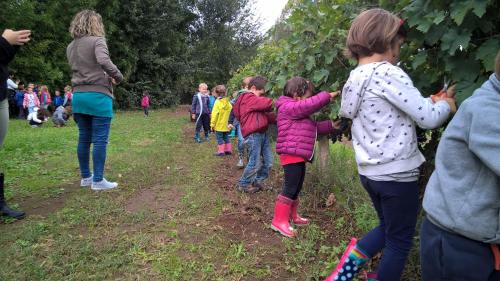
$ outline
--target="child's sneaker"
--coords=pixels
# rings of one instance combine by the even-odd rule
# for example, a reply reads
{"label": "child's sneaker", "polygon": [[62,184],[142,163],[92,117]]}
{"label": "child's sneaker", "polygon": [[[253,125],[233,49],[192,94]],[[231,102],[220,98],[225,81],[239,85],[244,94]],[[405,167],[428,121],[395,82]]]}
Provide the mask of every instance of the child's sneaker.
{"label": "child's sneaker", "polygon": [[118,186],[118,183],[114,182],[108,182],[106,179],[102,178],[104,179],[99,182],[93,182],[91,188],[92,190],[97,191],[107,190],[115,188]]}
{"label": "child's sneaker", "polygon": [[253,186],[259,188],[259,190],[268,191],[272,191],[274,187],[266,185],[262,182],[255,182],[254,181]]}
{"label": "child's sneaker", "polygon": [[93,179],[93,175],[90,175],[92,176],[86,178],[82,178],[81,181],[80,186],[83,187],[87,187],[92,185]]}
{"label": "child's sneaker", "polygon": [[238,191],[244,193],[255,193],[261,190],[257,187],[253,186],[246,186],[238,185],[237,188]]}
{"label": "child's sneaker", "polygon": [[238,156],[238,158],[237,167],[241,169],[244,168],[243,158],[242,156]]}

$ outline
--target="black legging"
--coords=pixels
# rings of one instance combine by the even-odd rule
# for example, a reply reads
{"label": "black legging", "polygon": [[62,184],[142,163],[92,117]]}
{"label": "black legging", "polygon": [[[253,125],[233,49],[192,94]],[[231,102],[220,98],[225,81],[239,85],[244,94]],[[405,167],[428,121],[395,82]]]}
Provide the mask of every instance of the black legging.
{"label": "black legging", "polygon": [[302,162],[298,163],[290,164],[283,166],[284,170],[284,184],[283,188],[282,195],[289,198],[293,200],[297,199],[302,188],[305,176],[306,166],[306,162]]}

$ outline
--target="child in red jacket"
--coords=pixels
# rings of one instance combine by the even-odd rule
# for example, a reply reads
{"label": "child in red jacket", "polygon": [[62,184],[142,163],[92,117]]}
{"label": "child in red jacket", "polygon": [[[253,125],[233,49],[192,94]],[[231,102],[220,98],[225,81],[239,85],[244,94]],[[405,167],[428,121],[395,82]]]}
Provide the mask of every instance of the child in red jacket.
{"label": "child in red jacket", "polygon": [[264,186],[263,182],[269,177],[269,171],[273,164],[273,156],[267,131],[269,123],[276,123],[276,115],[272,112],[273,108],[273,100],[269,98],[265,97],[265,87],[267,83],[267,79],[260,76],[256,76],[249,82],[249,92],[241,94],[233,108],[235,116],[240,122],[242,134],[248,147],[249,158],[248,163],[239,181],[238,190],[242,192],[253,193],[263,190],[268,190],[273,189]]}

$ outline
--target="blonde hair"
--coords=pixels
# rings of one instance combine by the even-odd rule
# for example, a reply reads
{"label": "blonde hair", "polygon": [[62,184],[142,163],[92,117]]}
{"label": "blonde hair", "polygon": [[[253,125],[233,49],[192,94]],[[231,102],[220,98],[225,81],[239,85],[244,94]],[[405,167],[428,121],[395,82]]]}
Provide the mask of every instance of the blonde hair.
{"label": "blonde hair", "polygon": [[208,85],[205,83],[200,83],[199,85],[199,89],[201,87],[208,89]]}
{"label": "blonde hair", "polygon": [[400,39],[404,38],[406,36],[402,27],[403,21],[393,14],[383,9],[376,8],[365,11],[358,15],[354,20],[349,31],[346,42],[346,49],[343,53],[349,58],[353,58],[357,60],[362,57],[370,56],[376,53],[382,54],[393,46]]}
{"label": "blonde hair", "polygon": [[68,85],[64,87],[64,91],[67,92],[69,91],[70,93],[72,91],[72,87]]}
{"label": "blonde hair", "polygon": [[495,72],[497,79],[499,79],[500,81],[500,50],[497,54],[495,62]]}
{"label": "blonde hair", "polygon": [[92,10],[83,10],[76,14],[72,21],[70,25],[69,31],[73,39],[89,36],[104,37],[105,35],[104,24],[103,26],[102,18],[100,14]]}

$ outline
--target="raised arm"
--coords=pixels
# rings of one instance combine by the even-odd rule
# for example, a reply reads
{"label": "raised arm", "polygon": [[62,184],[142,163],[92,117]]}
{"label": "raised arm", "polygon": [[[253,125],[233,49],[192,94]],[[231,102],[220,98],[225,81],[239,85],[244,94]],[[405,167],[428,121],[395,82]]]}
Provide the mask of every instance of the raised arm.
{"label": "raised arm", "polygon": [[327,92],[322,92],[318,94],[308,98],[290,103],[285,109],[286,114],[293,119],[302,119],[307,117],[318,111],[325,106],[328,105],[331,99],[331,95]]}

